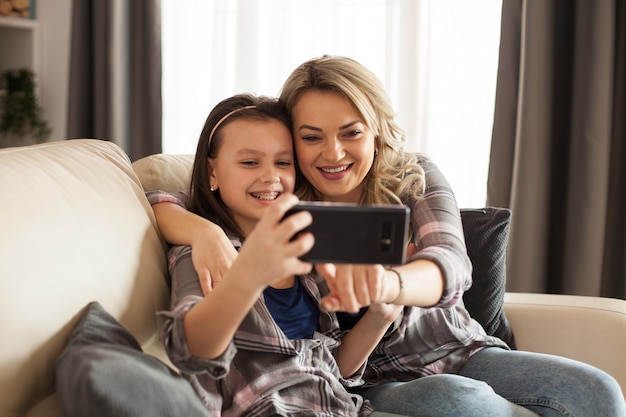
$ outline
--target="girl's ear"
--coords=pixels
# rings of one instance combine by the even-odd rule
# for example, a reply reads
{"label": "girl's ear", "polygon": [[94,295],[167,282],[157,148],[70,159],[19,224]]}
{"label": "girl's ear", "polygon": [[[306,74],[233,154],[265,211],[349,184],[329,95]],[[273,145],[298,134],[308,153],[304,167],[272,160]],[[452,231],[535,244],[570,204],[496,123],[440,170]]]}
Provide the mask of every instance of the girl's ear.
{"label": "girl's ear", "polygon": [[216,191],[218,188],[218,183],[217,179],[215,175],[214,164],[215,166],[215,160],[210,158],[207,158],[207,167],[208,179],[211,192],[212,191]]}

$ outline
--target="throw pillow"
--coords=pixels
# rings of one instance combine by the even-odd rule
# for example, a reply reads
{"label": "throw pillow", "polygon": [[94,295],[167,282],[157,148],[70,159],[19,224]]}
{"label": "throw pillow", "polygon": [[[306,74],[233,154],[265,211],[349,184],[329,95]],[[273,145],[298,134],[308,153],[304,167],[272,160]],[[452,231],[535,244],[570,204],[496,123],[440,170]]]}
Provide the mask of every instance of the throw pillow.
{"label": "throw pillow", "polygon": [[509,345],[514,350],[516,346],[513,333],[503,308],[506,280],[506,253],[508,240],[511,211],[505,208],[488,207],[477,209],[460,209],[468,255],[473,265],[473,285],[463,296],[464,303],[471,316],[481,324],[488,334],[498,337]]}
{"label": "throw pillow", "polygon": [[70,334],[68,341],[57,361],[57,373],[56,377],[57,393],[65,416],[119,417],[156,416],[168,417],[191,416],[210,416],[194,391],[189,382],[155,357],[143,353],[139,344],[129,332],[97,302],[91,302],[87,306]]}

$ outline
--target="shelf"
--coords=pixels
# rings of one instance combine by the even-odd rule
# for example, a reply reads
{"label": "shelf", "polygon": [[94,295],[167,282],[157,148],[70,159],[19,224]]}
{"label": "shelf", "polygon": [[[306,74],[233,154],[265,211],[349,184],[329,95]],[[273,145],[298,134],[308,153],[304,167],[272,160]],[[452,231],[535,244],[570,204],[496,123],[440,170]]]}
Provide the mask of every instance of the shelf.
{"label": "shelf", "polygon": [[6,27],[22,29],[35,29],[37,26],[37,21],[33,19],[26,18],[12,17],[4,17],[0,16],[0,27]]}
{"label": "shelf", "polygon": [[39,72],[38,61],[39,27],[37,21],[31,19],[14,17],[0,17],[0,37],[3,41],[0,45],[0,70],[11,69],[16,69],[24,67],[32,68],[37,74]]}
{"label": "shelf", "polygon": [[72,5],[78,0],[29,0],[29,4],[33,5],[34,18],[6,16],[0,16],[0,71],[9,69],[30,68],[36,73],[37,95],[44,112],[44,118],[48,121],[53,132],[49,140],[66,140],[67,110],[71,37],[72,15]]}

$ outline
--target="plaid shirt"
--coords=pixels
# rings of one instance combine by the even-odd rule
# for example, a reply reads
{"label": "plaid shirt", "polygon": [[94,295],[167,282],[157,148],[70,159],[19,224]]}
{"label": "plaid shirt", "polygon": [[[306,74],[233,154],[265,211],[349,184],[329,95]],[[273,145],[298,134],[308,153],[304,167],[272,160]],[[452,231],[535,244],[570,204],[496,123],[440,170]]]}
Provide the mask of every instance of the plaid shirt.
{"label": "plaid shirt", "polygon": [[418,259],[428,259],[440,266],[444,279],[444,292],[437,305],[429,308],[405,307],[402,315],[398,317],[370,357],[363,377],[365,383],[355,390],[393,381],[407,381],[423,376],[445,373],[457,373],[474,353],[487,346],[496,346],[508,349],[507,345],[498,338],[488,336],[480,324],[470,316],[463,304],[462,297],[464,292],[471,287],[472,264],[467,254],[459,210],[453,193],[446,179],[434,163],[422,155],[419,163],[425,171],[426,188],[423,198],[417,201],[408,197],[402,200],[411,210],[411,222],[418,251],[408,262]]}
{"label": "plaid shirt", "polygon": [[[404,312],[393,324],[370,357],[360,381],[351,381],[345,385],[353,391],[391,381],[405,381],[432,374],[457,373],[473,353],[487,346],[508,347],[501,340],[487,335],[479,323],[470,317],[462,302],[463,292],[470,288],[472,267],[466,250],[459,210],[453,193],[447,181],[435,164],[423,155],[419,161],[425,172],[426,188],[424,197],[416,201],[410,197],[403,198],[403,202],[411,208],[411,222],[418,251],[409,261],[417,259],[428,259],[436,263],[442,271],[444,279],[443,295],[437,305],[429,308],[405,307]],[[156,191],[147,194],[151,204],[166,201],[173,202],[185,207],[186,193],[169,194]],[[326,358],[334,365],[334,359]]]}
{"label": "plaid shirt", "polygon": [[[160,313],[167,318],[161,333],[168,356],[190,382],[209,411],[217,416],[268,416],[277,414],[297,417],[324,416],[360,417],[369,415],[373,410],[359,395],[348,393],[346,386],[362,384],[361,374],[364,368],[351,379],[342,378],[333,355],[334,349],[339,346],[342,334],[334,313],[320,313],[319,330],[311,339],[291,340],[286,337],[269,312],[261,295],[240,326],[226,351],[218,358],[210,360],[194,357],[189,353],[184,333],[183,320],[185,315],[202,297],[200,285],[192,264],[190,247],[176,246],[170,250],[170,272],[172,291],[172,311]],[[307,292],[318,302],[328,291],[323,280],[312,273],[299,278]],[[231,238],[236,248],[242,246],[238,239]]]}

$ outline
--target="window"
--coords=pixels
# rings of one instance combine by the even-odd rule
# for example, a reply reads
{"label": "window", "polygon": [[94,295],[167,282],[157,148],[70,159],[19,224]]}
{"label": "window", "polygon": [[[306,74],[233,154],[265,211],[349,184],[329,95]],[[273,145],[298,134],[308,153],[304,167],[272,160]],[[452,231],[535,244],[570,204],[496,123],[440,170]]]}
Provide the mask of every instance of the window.
{"label": "window", "polygon": [[378,75],[390,95],[400,123],[407,133],[407,150],[429,153],[451,183],[461,207],[484,206],[493,115],[500,29],[501,0],[470,2],[462,0],[188,0],[184,2],[163,0],[163,152],[168,153],[194,153],[199,134],[210,109],[225,97],[242,92],[276,96],[289,73],[300,63],[323,54],[344,55],[356,59]]}

